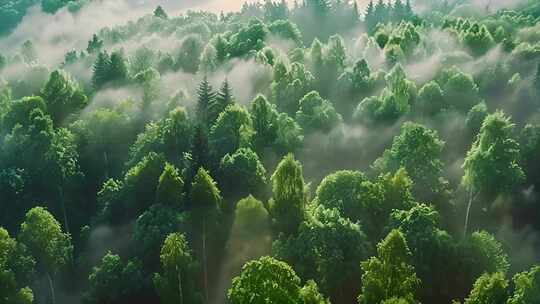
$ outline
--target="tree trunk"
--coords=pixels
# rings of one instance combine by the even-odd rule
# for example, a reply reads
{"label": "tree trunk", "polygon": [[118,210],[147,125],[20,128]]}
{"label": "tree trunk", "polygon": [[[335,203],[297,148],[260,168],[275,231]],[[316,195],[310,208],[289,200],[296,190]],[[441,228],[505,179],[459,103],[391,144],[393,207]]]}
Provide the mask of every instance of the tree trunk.
{"label": "tree trunk", "polygon": [[178,283],[180,304],[183,304],[183,293],[182,288],[181,275],[181,271],[177,265],[178,281]]}
{"label": "tree trunk", "polygon": [[203,265],[204,285],[205,299],[205,303],[208,303],[208,277],[207,268],[206,239],[206,219],[203,219],[203,235],[202,239],[203,253]]}
{"label": "tree trunk", "polygon": [[58,186],[59,195],[60,201],[61,206],[64,220],[65,229],[68,234],[70,233],[70,229],[69,228],[67,215],[66,208],[64,200],[64,193],[63,188],[62,186]]}
{"label": "tree trunk", "polygon": [[52,304],[54,304],[56,303],[55,294],[54,286],[52,278],[49,272],[48,271],[46,275],[49,283],[50,292],[52,301]]}
{"label": "tree trunk", "polygon": [[469,200],[466,212],[465,222],[464,227],[464,237],[468,236],[467,235],[468,225],[469,227],[470,212],[472,205],[473,201],[476,196],[475,194],[473,198],[473,189],[471,185],[469,192]]}
{"label": "tree trunk", "polygon": [[105,180],[108,180],[110,175],[109,170],[109,160],[107,151],[105,150],[103,153],[104,158],[105,172]]}

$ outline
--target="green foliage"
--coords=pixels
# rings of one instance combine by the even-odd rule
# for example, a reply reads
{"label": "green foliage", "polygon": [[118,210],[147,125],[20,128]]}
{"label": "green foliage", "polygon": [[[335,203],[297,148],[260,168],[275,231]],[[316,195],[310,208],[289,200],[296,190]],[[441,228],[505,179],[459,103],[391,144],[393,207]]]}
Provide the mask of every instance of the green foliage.
{"label": "green foliage", "polygon": [[88,304],[101,303],[113,303],[121,300],[140,291],[142,287],[142,282],[143,278],[140,264],[136,261],[123,262],[119,256],[108,252],[102,259],[99,264],[93,268],[88,278],[89,284],[88,289],[83,298],[83,302]]}
{"label": "green foliage", "polygon": [[415,296],[421,282],[416,276],[414,267],[410,265],[411,254],[406,241],[402,233],[398,230],[392,230],[385,239],[380,242],[377,246],[377,257],[372,257],[361,264],[363,272],[362,279],[362,290],[358,300],[359,304],[370,303],[381,303],[386,300],[394,298],[402,298],[407,303],[417,303]]}
{"label": "green foliage", "polygon": [[416,86],[411,81],[407,80],[403,68],[398,64],[392,69],[386,77],[388,87],[383,90],[380,96],[372,96],[361,101],[354,114],[355,118],[360,121],[365,123],[388,122],[393,122],[402,116],[408,113],[416,97]]}
{"label": "green foliage", "polygon": [[154,285],[163,303],[196,303],[200,302],[200,296],[194,288],[192,277],[197,266],[184,234],[178,233],[170,233],[164,241],[161,250],[160,258],[161,262],[162,274],[155,274],[153,279]]}
{"label": "green foliage", "polygon": [[197,173],[192,184],[191,191],[191,199],[194,211],[200,217],[212,216],[216,214],[222,206],[222,200],[220,191],[212,178],[204,168],[200,168]]}
{"label": "green foliage", "polygon": [[217,161],[227,154],[235,152],[238,149],[244,147],[249,147],[251,143],[251,139],[253,124],[252,120],[248,111],[241,106],[236,104],[227,107],[224,112],[221,113],[212,127],[209,136],[209,141],[213,156]]}
{"label": "green foliage", "polygon": [[312,91],[302,98],[299,103],[299,109],[296,114],[296,119],[306,132],[315,131],[329,132],[341,122],[341,115],[337,113],[332,104],[328,100],[324,100],[317,91]]}
{"label": "green foliage", "polygon": [[164,241],[166,236],[171,233],[177,231],[182,227],[183,219],[180,213],[169,207],[157,204],[151,207],[137,218],[134,228],[133,235],[133,239],[136,245],[138,256],[147,264],[154,266],[158,264],[157,258],[160,245]]}
{"label": "green foliage", "polygon": [[485,274],[480,277],[474,284],[473,288],[468,298],[465,299],[465,304],[503,304],[508,302],[506,302],[508,295],[508,282],[505,278],[504,273],[500,273],[489,274]]}
{"label": "green foliage", "polygon": [[181,161],[183,154],[188,152],[191,148],[194,134],[193,125],[184,108],[176,108],[168,113],[166,117],[156,123],[151,123],[147,125],[145,131],[138,136],[136,141],[130,149],[130,160],[128,165],[133,166],[150,152],[160,153],[164,154],[168,161],[177,166],[181,166]]}
{"label": "green foliage", "polygon": [[413,188],[414,197],[419,200],[424,201],[426,200],[431,201],[435,195],[440,194],[447,188],[447,182],[443,176],[443,164],[441,160],[441,156],[445,143],[440,140],[437,132],[429,129],[422,125],[408,122],[401,126],[401,134],[395,137],[391,148],[386,150],[383,154],[383,156],[375,161],[374,166],[379,172],[394,172],[401,168],[405,169],[414,183]]}
{"label": "green foliage", "polygon": [[231,303],[304,303],[300,293],[300,279],[291,267],[284,262],[279,261],[269,257],[263,257],[258,260],[252,261],[244,265],[239,276],[233,279],[232,286],[228,292],[228,298]]}
{"label": "green foliage", "polygon": [[472,283],[481,275],[486,272],[489,273],[494,273],[499,272],[506,273],[509,267],[508,256],[504,251],[501,244],[490,234],[484,231],[472,233],[464,242],[462,245],[462,252],[467,275],[471,282]]}
{"label": "green foliage", "polygon": [[173,207],[179,207],[183,203],[184,195],[183,191],[184,187],[184,182],[177,168],[172,165],[167,163],[159,179],[156,195],[156,202]]}
{"label": "green foliage", "polygon": [[226,154],[222,159],[220,165],[220,178],[223,189],[226,189],[226,193],[234,197],[244,197],[250,194],[257,196],[262,194],[267,181],[265,168],[259,160],[259,158],[255,152],[248,148],[241,148],[232,154]]}
{"label": "green foliage", "polygon": [[297,237],[281,238],[273,244],[273,250],[277,256],[291,263],[298,272],[302,278],[314,278],[325,293],[336,297],[340,297],[340,292],[349,282],[360,279],[360,269],[358,261],[365,259],[369,254],[370,245],[359,224],[355,224],[348,219],[342,217],[336,209],[326,209],[322,207],[318,207],[311,211],[310,217],[300,226]]}
{"label": "green foliage", "polygon": [[508,299],[507,304],[517,304],[534,303],[540,299],[540,269],[539,265],[531,268],[531,270],[516,274],[513,279],[514,287],[514,294]]}
{"label": "green foliage", "polygon": [[306,186],[304,182],[301,164],[296,160],[292,154],[289,154],[282,159],[271,177],[273,198],[270,204],[270,212],[274,222],[275,226],[277,232],[282,232],[286,234],[290,234],[295,233],[298,229],[300,224],[306,216],[305,211],[307,200]]}
{"label": "green foliage", "polygon": [[484,121],[478,137],[469,151],[463,165],[465,172],[463,179],[463,183],[467,186],[479,191],[485,191],[489,193],[498,193],[511,190],[517,184],[523,180],[524,174],[518,162],[519,156],[519,145],[513,138],[513,125],[510,120],[501,110],[495,113],[487,116]]}
{"label": "green foliage", "polygon": [[20,241],[27,246],[29,251],[35,258],[39,267],[49,274],[53,274],[70,261],[73,248],[71,244],[71,237],[63,232],[61,226],[51,214],[45,209],[41,207],[35,207],[27,212],[25,220],[21,225],[19,236]]}
{"label": "green foliage", "polygon": [[87,98],[78,85],[66,72],[58,70],[51,73],[48,81],[45,86],[41,91],[41,96],[46,102],[48,111],[56,124],[61,124],[69,115],[81,110],[87,105]]}

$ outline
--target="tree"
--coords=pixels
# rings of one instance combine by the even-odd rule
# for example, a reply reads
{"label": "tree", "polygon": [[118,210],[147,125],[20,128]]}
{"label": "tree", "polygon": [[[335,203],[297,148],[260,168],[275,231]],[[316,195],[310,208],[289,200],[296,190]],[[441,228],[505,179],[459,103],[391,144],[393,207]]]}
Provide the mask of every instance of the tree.
{"label": "tree", "polygon": [[[248,148],[241,148],[232,154],[227,154],[221,159],[220,168],[221,185],[228,195],[234,197],[244,197],[250,194],[255,196],[259,196],[264,192],[264,188],[266,184],[266,171],[255,152]],[[244,181],[243,183],[239,183],[239,181]]]}
{"label": "tree", "polygon": [[216,94],[213,90],[211,85],[208,81],[207,77],[205,76],[199,86],[197,93],[197,117],[200,123],[204,124],[209,128],[212,123],[209,116],[210,114],[210,106],[213,104],[216,97]]}
{"label": "tree", "polygon": [[443,178],[443,164],[441,160],[441,156],[445,143],[439,139],[438,133],[419,124],[408,122],[402,125],[400,135],[395,137],[391,148],[386,150],[383,154],[383,156],[375,161],[374,166],[379,172],[394,172],[401,168],[405,169],[413,181],[413,189],[414,197],[421,201],[433,201],[436,196],[441,194],[446,190],[448,182]]}
{"label": "tree", "polygon": [[189,152],[191,147],[194,136],[193,124],[188,115],[187,111],[183,107],[178,107],[169,112],[166,117],[154,123],[149,123],[146,127],[144,132],[138,135],[137,139],[130,149],[130,159],[127,165],[133,166],[150,152],[162,153],[166,158],[170,162],[174,165],[181,168],[184,154]]}
{"label": "tree", "polygon": [[308,280],[310,281],[307,281],[305,286],[300,290],[300,295],[303,300],[303,303],[308,304],[330,304],[330,301],[327,299],[319,292],[317,284],[312,280]]}
{"label": "tree", "polygon": [[299,103],[299,109],[296,114],[296,119],[305,131],[314,131],[319,130],[323,132],[329,132],[342,121],[341,115],[337,113],[332,104],[328,100],[324,100],[317,91],[312,91],[302,98]]}
{"label": "tree", "polygon": [[41,91],[41,96],[46,102],[48,111],[56,125],[60,124],[71,114],[73,114],[85,107],[88,101],[86,96],[77,83],[65,71],[57,70],[50,74],[49,79]]}
{"label": "tree", "polygon": [[160,6],[156,6],[158,7],[154,10],[154,16],[160,18],[164,19],[168,19],[168,16],[164,9]]}
{"label": "tree", "polygon": [[169,234],[179,230],[183,227],[185,217],[176,210],[168,206],[157,204],[152,206],[138,217],[135,223],[133,231],[133,240],[136,246],[135,251],[144,264],[149,269],[153,269],[159,265],[158,259],[160,246]]}
{"label": "tree", "polygon": [[377,246],[378,257],[372,257],[361,264],[363,272],[362,279],[362,290],[358,300],[359,304],[376,303],[381,303],[386,300],[394,298],[402,298],[408,303],[418,303],[415,299],[415,295],[420,285],[420,281],[417,277],[415,273],[414,267],[409,264],[411,254],[403,234],[398,230],[392,230],[385,239],[380,242]]}
{"label": "tree", "polygon": [[[208,272],[207,249],[207,234],[208,224],[216,222],[222,203],[222,199],[220,192],[212,178],[205,169],[200,168],[197,173],[192,184],[191,191],[191,199],[193,206],[194,217],[198,222],[197,228],[200,229],[202,252],[202,257],[205,300],[208,301]],[[212,226],[209,228],[217,228]]]}
{"label": "tree", "polygon": [[325,177],[319,185],[316,191],[316,195],[314,203],[318,205],[323,206],[328,209],[337,209],[343,217],[349,218],[354,222],[360,220],[365,212],[363,208],[364,203],[362,199],[364,188],[362,184],[368,180],[362,172],[356,171],[338,171]]}
{"label": "tree", "polygon": [[298,229],[300,224],[306,217],[305,211],[307,200],[306,186],[304,182],[301,163],[294,159],[293,154],[287,154],[278,165],[275,171],[271,177],[273,198],[270,203],[270,211],[277,233],[294,234]]}
{"label": "tree", "polygon": [[126,60],[122,51],[115,51],[111,53],[109,65],[108,70],[108,80],[112,82],[117,85],[122,84],[128,79],[128,70]]}
{"label": "tree", "polygon": [[205,46],[200,35],[192,34],[184,38],[181,45],[177,55],[176,64],[176,68],[182,70],[187,73],[195,74],[197,72],[200,65],[201,54],[202,54]]}
{"label": "tree", "polygon": [[102,39],[101,41],[95,33],[92,37],[92,38],[88,43],[87,49],[86,49],[89,54],[92,54],[100,52],[102,48],[104,43]]}
{"label": "tree", "polygon": [[73,248],[71,244],[71,237],[67,234],[63,233],[60,225],[52,215],[45,209],[41,207],[36,207],[28,211],[24,221],[21,225],[19,236],[20,241],[27,246],[29,251],[35,258],[38,266],[46,275],[49,282],[52,304],[56,303],[53,278],[55,274],[58,270],[69,262]]}
{"label": "tree", "polygon": [[458,258],[460,261],[460,270],[464,275],[460,281],[464,281],[465,289],[469,290],[470,287],[482,274],[487,273],[493,274],[498,272],[506,274],[509,268],[508,255],[504,252],[502,244],[496,240],[494,236],[484,231],[477,231],[468,236],[460,243],[458,248],[460,255]]}
{"label": "tree", "polygon": [[193,281],[195,262],[187,241],[184,235],[180,233],[171,233],[165,239],[161,248],[160,261],[161,259],[162,274],[154,274],[153,283],[162,301],[167,304],[178,303],[190,303],[199,302],[198,293],[194,290]]}
{"label": "tree", "polygon": [[447,105],[443,96],[443,92],[441,88],[438,83],[434,81],[430,81],[421,88],[419,92],[418,99],[416,106],[425,117],[431,117],[436,114],[450,107]]}
{"label": "tree", "polygon": [[503,304],[507,303],[508,293],[508,282],[505,277],[503,273],[498,272],[493,274],[484,274],[479,278],[475,282],[472,290],[468,298],[466,298],[464,304]]}
{"label": "tree", "polygon": [[156,202],[173,207],[179,207],[182,205],[184,197],[183,191],[184,189],[184,182],[180,174],[178,169],[171,164],[167,163],[159,179],[156,195]]}
{"label": "tree", "polygon": [[232,286],[228,292],[228,298],[231,303],[287,303],[296,304],[303,303],[300,293],[300,279],[291,267],[284,262],[279,261],[269,257],[263,257],[257,260],[249,262],[242,268],[241,274],[233,279]]}
{"label": "tree", "polygon": [[490,196],[510,190],[524,179],[524,175],[523,171],[519,165],[519,145],[514,139],[512,134],[514,126],[508,117],[501,111],[497,111],[496,113],[488,115],[484,121],[478,137],[469,151],[463,165],[464,173],[462,182],[469,189],[469,202],[467,208],[464,231],[466,235],[469,222],[469,215],[472,203],[477,193],[481,191]]}
{"label": "tree", "polygon": [[414,102],[417,94],[415,84],[407,79],[405,72],[400,64],[396,64],[385,78],[388,86],[383,90],[379,96],[373,96],[362,100],[355,111],[353,116],[358,120],[369,123],[386,122],[386,123],[393,122],[410,111],[411,106]]}
{"label": "tree", "polygon": [[33,44],[29,39],[22,44],[20,52],[22,56],[24,61],[28,64],[30,64],[35,63],[38,59],[38,54]]}
{"label": "tree", "polygon": [[211,102],[208,107],[208,121],[211,125],[216,121],[220,114],[229,106],[234,104],[234,98],[232,94],[232,90],[229,84],[228,79],[225,79],[222,85],[220,90],[215,97]]}
{"label": "tree", "polygon": [[368,33],[373,33],[377,24],[378,20],[376,20],[376,18],[374,14],[375,12],[375,8],[373,2],[373,0],[370,0],[370,1],[367,6],[364,15],[364,22]]}
{"label": "tree", "polygon": [[93,70],[92,83],[95,89],[98,90],[109,81],[109,68],[111,63],[109,54],[105,51],[99,53],[95,62],[93,66]]}
{"label": "tree", "polygon": [[276,140],[277,134],[277,119],[278,115],[275,105],[270,104],[264,95],[259,95],[251,102],[250,113],[253,123],[253,128],[255,132],[254,141],[254,146],[257,151],[261,151],[272,144]]}
{"label": "tree", "polygon": [[0,227],[0,299],[7,304],[29,304],[33,303],[33,291],[28,287],[23,287],[28,281],[28,276],[32,271],[35,263],[33,259],[26,255],[25,248],[9,235],[8,231]]}
{"label": "tree", "polygon": [[224,156],[229,153],[233,153],[238,149],[244,147],[249,147],[251,144],[251,139],[253,135],[253,124],[249,112],[241,106],[236,104],[227,107],[224,112],[222,112],[210,130],[209,141],[212,153],[214,159],[219,161]]}
{"label": "tree", "polygon": [[358,291],[348,283],[360,280],[360,268],[358,262],[369,256],[370,245],[360,225],[342,217],[336,209],[329,209],[319,206],[310,211],[309,217],[301,225],[297,234],[289,237],[285,236],[274,242],[272,248],[275,255],[291,264],[298,272],[302,278],[314,278],[325,294],[329,294],[334,302],[344,302],[352,300]]}
{"label": "tree", "polygon": [[422,289],[419,292],[419,299],[422,302],[445,300],[451,301],[455,296],[455,284],[452,279],[457,267],[456,250],[456,246],[451,236],[445,231],[439,229],[441,217],[434,207],[423,204],[417,204],[408,210],[394,210],[391,214],[389,228],[394,229],[399,229],[403,234],[411,250],[412,256],[411,262],[415,269],[419,278],[423,283]]}
{"label": "tree", "polygon": [[513,295],[509,298],[507,304],[519,304],[534,303],[540,300],[540,266],[534,266],[528,271],[516,274],[513,279],[514,285],[515,290]]}
{"label": "tree", "polygon": [[88,278],[89,285],[88,290],[83,297],[83,303],[88,304],[111,303],[117,303],[123,300],[135,297],[141,291],[143,278],[140,263],[136,261],[129,261],[126,263],[121,260],[120,256],[108,252],[101,260],[99,264],[93,268]]}

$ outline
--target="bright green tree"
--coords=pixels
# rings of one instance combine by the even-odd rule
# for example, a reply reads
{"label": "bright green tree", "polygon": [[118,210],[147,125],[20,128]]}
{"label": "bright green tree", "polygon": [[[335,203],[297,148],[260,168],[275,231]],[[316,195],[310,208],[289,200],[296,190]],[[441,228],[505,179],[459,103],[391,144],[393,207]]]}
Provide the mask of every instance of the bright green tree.
{"label": "bright green tree", "polygon": [[58,271],[70,261],[73,248],[71,244],[71,237],[63,232],[61,226],[51,214],[45,209],[41,207],[35,207],[27,212],[25,220],[21,225],[19,236],[20,241],[27,246],[29,251],[36,260],[38,266],[46,275],[49,282],[52,304],[56,303],[54,284],[53,278]]}
{"label": "bright green tree", "polygon": [[196,265],[187,241],[184,235],[180,233],[171,233],[165,239],[161,248],[160,258],[161,262],[162,274],[155,274],[153,279],[154,285],[163,303],[195,303],[200,301],[200,297],[194,288],[193,284],[194,268]]}
{"label": "bright green tree", "polygon": [[257,260],[249,262],[243,267],[240,275],[233,279],[232,286],[228,292],[228,298],[230,303],[237,304],[243,303],[247,304],[266,303],[288,303],[295,304],[303,303],[300,293],[300,279],[289,265],[270,257],[263,257]]}
{"label": "bright green tree", "polygon": [[416,275],[414,267],[410,265],[411,254],[406,241],[402,233],[398,230],[392,230],[385,239],[380,242],[377,246],[377,257],[372,257],[361,264],[363,272],[362,279],[362,290],[357,302],[361,304],[366,304],[381,303],[386,300],[398,297],[406,301],[406,303],[418,303],[415,299],[416,293],[421,283]]}
{"label": "bright green tree", "polygon": [[270,203],[271,216],[272,216],[275,226],[277,232],[282,232],[286,234],[294,234],[298,229],[300,224],[306,217],[305,211],[307,200],[306,186],[304,182],[301,163],[296,160],[291,153],[283,158],[277,167],[271,178],[272,184],[272,189],[273,197]]}

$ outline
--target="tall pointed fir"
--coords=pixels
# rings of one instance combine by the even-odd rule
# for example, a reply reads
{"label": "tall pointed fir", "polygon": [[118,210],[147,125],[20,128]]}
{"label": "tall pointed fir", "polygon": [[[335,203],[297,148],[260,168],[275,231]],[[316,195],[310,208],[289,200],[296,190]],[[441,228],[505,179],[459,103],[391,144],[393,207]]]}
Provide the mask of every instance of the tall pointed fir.
{"label": "tall pointed fir", "polygon": [[374,14],[375,10],[373,2],[373,0],[371,0],[368,4],[364,16],[364,23],[366,28],[369,33],[372,33],[374,30],[377,22]]}
{"label": "tall pointed fir", "polygon": [[222,85],[220,90],[217,94],[214,100],[209,107],[209,124],[213,124],[218,117],[220,113],[224,111],[228,106],[234,104],[234,98],[232,94],[232,90],[227,79],[226,78]]}
{"label": "tall pointed fir", "polygon": [[93,66],[93,74],[92,81],[93,85],[96,90],[100,89],[109,79],[109,69],[111,61],[109,54],[105,51],[99,53],[97,57],[96,61]]}
{"label": "tall pointed fir", "polygon": [[210,107],[214,101],[216,97],[216,93],[214,92],[212,87],[208,80],[207,76],[205,76],[198,89],[197,92],[198,97],[197,102],[197,106],[196,113],[198,121],[208,127],[210,126],[211,122],[209,119],[210,117],[209,113]]}

